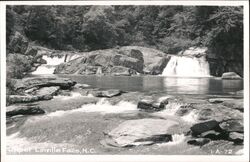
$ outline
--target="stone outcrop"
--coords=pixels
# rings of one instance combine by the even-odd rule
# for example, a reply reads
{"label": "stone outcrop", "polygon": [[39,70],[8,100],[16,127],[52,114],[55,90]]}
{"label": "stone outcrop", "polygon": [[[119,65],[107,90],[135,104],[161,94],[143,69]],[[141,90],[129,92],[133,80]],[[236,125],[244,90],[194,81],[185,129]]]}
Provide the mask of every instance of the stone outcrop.
{"label": "stone outcrop", "polygon": [[118,49],[112,49],[100,50],[89,52],[81,53],[82,56],[62,64],[58,65],[54,72],[57,74],[74,74],[89,75],[100,74],[100,72],[105,75],[113,75],[117,76],[118,75],[127,76],[141,74],[150,74],[154,75],[161,74],[170,58],[162,52],[153,49],[134,46],[125,46],[127,47],[122,47]]}

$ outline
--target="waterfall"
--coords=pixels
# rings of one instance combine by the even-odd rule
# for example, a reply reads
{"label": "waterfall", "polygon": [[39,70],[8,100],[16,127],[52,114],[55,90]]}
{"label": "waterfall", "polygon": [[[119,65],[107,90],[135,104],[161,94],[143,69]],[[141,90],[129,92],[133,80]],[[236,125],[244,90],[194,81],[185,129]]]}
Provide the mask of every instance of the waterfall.
{"label": "waterfall", "polygon": [[56,67],[58,65],[64,62],[67,62],[77,58],[81,56],[81,55],[74,54],[68,55],[66,54],[60,57],[56,56],[52,57],[46,56],[48,55],[43,55],[42,59],[46,60],[47,63],[45,64],[40,65],[33,73],[32,71],[32,74],[39,75],[49,74],[53,74]]}
{"label": "waterfall", "polygon": [[65,56],[61,57],[50,57],[46,55],[43,55],[42,59],[46,60],[47,63],[45,64],[43,64],[40,66],[33,72],[31,73],[34,74],[38,75],[43,74],[43,75],[46,74],[53,74],[55,69],[56,65],[58,65],[64,62]]}
{"label": "waterfall", "polygon": [[195,57],[173,56],[172,56],[162,73],[162,76],[171,76],[190,77],[208,77],[210,76],[209,65],[204,56],[199,58]]}

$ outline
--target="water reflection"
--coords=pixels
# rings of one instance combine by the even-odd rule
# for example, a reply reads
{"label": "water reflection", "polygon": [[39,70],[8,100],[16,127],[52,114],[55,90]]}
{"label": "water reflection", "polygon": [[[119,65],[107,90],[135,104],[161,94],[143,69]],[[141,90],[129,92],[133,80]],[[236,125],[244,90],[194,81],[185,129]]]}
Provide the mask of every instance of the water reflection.
{"label": "water reflection", "polygon": [[135,76],[131,77],[121,76],[92,76],[70,75],[59,75],[59,76],[71,78],[79,83],[88,84],[95,88],[108,89],[120,89],[126,91],[164,91],[170,94],[225,94],[225,93],[238,91],[243,89],[243,80],[223,80],[216,78],[191,78],[171,77],[149,76]]}

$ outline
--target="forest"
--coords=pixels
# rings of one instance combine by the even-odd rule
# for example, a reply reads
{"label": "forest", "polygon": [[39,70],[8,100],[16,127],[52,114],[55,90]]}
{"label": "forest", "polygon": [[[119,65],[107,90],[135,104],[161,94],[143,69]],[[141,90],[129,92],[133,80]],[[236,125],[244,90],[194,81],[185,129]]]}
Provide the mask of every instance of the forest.
{"label": "forest", "polygon": [[158,49],[166,53],[175,53],[191,46],[204,46],[209,47],[214,52],[224,57],[235,55],[242,59],[243,54],[243,6],[7,6],[6,14],[7,22],[7,45],[11,36],[16,30],[28,37],[29,40],[46,47],[54,49],[63,50],[92,51],[92,50],[112,48],[121,46],[132,45],[136,45]]}

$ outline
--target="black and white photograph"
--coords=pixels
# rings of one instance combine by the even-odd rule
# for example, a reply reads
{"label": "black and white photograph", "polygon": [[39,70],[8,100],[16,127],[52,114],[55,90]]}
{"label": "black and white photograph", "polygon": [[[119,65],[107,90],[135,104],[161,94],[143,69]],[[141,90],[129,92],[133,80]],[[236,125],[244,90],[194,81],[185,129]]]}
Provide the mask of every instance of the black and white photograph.
{"label": "black and white photograph", "polygon": [[[64,155],[68,157],[80,156],[80,157],[103,155],[120,155],[120,159],[124,161],[123,156],[132,155],[149,155],[154,158],[161,154],[166,161],[171,156],[184,157],[184,161],[192,158],[201,156],[203,161],[218,157],[222,160],[235,160],[248,161],[249,141],[249,32],[248,7],[244,1],[236,3],[194,3],[163,3],[157,2],[121,3],[117,2],[93,3],[53,3],[48,1],[38,4],[34,2],[1,4],[5,11],[1,11],[4,17],[1,21],[1,44],[1,115],[3,143],[1,151],[7,157],[17,157],[24,155]],[[99,157],[98,162],[103,160]]]}

